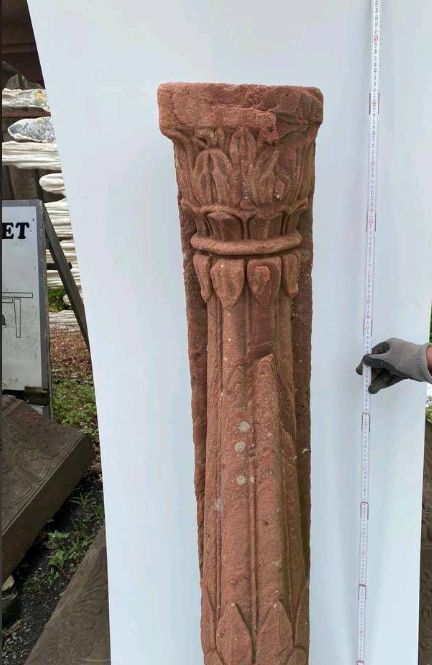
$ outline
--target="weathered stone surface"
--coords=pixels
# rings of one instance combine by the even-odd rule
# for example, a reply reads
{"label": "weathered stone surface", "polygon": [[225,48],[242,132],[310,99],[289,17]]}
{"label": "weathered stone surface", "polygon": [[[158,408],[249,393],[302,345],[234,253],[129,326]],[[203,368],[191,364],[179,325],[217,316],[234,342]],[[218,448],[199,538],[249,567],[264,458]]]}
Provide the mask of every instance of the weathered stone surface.
{"label": "weathered stone surface", "polygon": [[27,404],[10,396],[2,396],[3,423],[2,548],[2,570],[4,580],[19,563],[44,525],[57,511],[83,475],[92,458],[92,446],[87,436],[72,428],[59,425],[41,415]]}
{"label": "weathered stone surface", "polygon": [[432,665],[432,423],[426,422],[423,500],[422,542],[421,555],[420,611],[419,665]]}
{"label": "weathered stone surface", "polygon": [[88,665],[92,663],[100,665],[109,665],[110,659],[108,592],[105,535],[102,529],[90,549],[63,595],[56,609],[26,662],[26,665]]}
{"label": "weathered stone surface", "polygon": [[308,622],[310,491],[310,426],[309,406],[312,242],[311,234],[315,139],[322,116],[322,95],[317,89],[300,87],[211,84],[166,84],[159,87],[160,131],[174,141],[186,289],[192,393],[202,599],[201,635],[206,665],[307,665],[309,634]]}

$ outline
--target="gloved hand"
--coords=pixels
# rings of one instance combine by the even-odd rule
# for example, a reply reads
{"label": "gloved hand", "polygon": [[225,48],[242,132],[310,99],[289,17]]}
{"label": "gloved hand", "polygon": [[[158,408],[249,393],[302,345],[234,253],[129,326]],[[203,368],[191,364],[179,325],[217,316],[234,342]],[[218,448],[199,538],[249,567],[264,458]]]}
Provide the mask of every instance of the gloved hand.
{"label": "gloved hand", "polygon": [[427,344],[419,345],[396,338],[391,338],[374,346],[371,354],[366,354],[356,370],[360,376],[363,372],[363,364],[372,367],[372,378],[369,392],[374,394],[407,378],[415,381],[432,383],[432,375],[429,369],[427,357],[431,345]]}

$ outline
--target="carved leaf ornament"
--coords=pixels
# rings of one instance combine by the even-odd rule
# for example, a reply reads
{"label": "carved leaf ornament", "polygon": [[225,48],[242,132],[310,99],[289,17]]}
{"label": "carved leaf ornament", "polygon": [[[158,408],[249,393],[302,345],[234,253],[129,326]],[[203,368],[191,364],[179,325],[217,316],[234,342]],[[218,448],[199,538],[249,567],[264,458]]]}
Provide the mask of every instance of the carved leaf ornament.
{"label": "carved leaf ornament", "polygon": [[272,147],[257,147],[257,141],[251,132],[241,127],[233,133],[231,139],[226,139],[223,131],[217,130],[212,136],[206,135],[207,142],[224,144],[229,141],[227,154],[219,147],[204,148],[197,156],[193,170],[192,179],[193,192],[201,205],[210,205],[216,203],[221,203],[232,206],[238,205],[242,199],[249,199],[255,206],[270,204],[275,200],[285,199],[290,189],[291,177],[279,168],[279,153]]}
{"label": "carved leaf ornament", "polygon": [[205,651],[205,665],[307,665],[307,654],[303,647],[295,644],[304,644],[308,634],[308,623],[307,588],[305,588],[297,613],[293,628],[283,604],[278,600],[269,608],[262,624],[258,631],[254,658],[252,639],[250,632],[237,605],[233,602],[226,608],[216,628],[212,619],[215,615],[207,593],[203,593],[203,604],[207,604],[206,611],[202,614],[211,620],[207,622],[202,621],[202,640]]}

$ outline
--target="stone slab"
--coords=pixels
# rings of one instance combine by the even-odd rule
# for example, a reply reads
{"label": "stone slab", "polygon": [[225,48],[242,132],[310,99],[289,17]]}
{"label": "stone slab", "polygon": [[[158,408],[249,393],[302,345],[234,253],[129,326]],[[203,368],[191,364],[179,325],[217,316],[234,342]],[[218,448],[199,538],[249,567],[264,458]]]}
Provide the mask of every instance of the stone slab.
{"label": "stone slab", "polygon": [[102,665],[109,665],[110,659],[108,592],[105,533],[102,528],[90,549],[68,586],[51,618],[25,664],[28,665],[87,665],[91,663]]}
{"label": "stone slab", "polygon": [[87,436],[75,429],[57,424],[38,413],[26,403],[11,396],[2,396],[3,426],[2,531],[2,554],[3,580],[7,577],[19,563],[47,521],[55,514],[72,491],[90,464],[93,454],[91,442]]}

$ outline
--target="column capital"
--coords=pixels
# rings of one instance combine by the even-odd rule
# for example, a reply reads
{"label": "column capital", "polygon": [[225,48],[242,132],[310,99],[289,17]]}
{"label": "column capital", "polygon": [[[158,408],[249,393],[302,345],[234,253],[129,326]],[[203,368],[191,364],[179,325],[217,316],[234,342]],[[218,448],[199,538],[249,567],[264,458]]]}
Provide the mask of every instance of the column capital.
{"label": "column capital", "polygon": [[239,254],[275,253],[298,245],[300,240],[295,232],[300,215],[307,209],[313,185],[314,142],[322,117],[322,96],[318,89],[288,86],[167,83],[159,87],[160,131],[174,141],[181,209],[195,217],[197,233],[193,241],[194,247],[211,253],[232,255]]}

